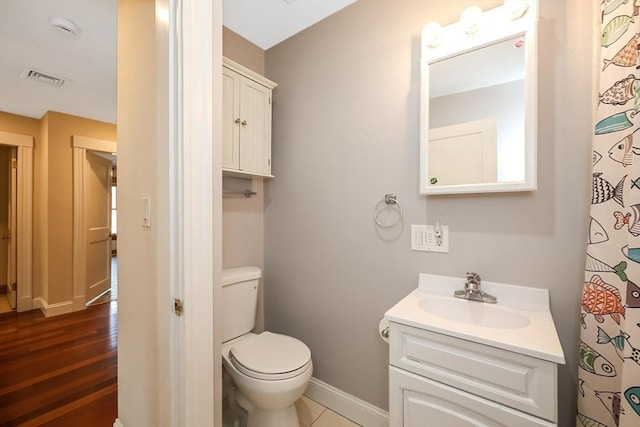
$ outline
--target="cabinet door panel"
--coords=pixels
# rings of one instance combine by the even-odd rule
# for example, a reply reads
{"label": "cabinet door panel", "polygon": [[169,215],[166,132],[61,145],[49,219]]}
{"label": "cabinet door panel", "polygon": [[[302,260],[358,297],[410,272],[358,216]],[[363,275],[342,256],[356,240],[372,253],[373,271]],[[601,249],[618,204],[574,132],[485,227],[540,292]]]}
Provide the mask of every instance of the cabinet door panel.
{"label": "cabinet door panel", "polygon": [[239,145],[239,124],[235,121],[240,118],[240,75],[233,71],[223,68],[223,149],[222,166],[225,168],[238,169],[240,166],[239,160],[240,156]]}
{"label": "cabinet door panel", "polygon": [[263,174],[270,174],[271,168],[271,123],[270,90],[263,86],[249,79],[243,78],[241,88],[241,96],[240,100],[241,108],[240,147],[240,169],[247,172],[253,172]]}
{"label": "cabinet door panel", "polygon": [[397,427],[480,427],[551,427],[556,425],[547,421],[443,384],[401,370],[390,366],[390,427]]}

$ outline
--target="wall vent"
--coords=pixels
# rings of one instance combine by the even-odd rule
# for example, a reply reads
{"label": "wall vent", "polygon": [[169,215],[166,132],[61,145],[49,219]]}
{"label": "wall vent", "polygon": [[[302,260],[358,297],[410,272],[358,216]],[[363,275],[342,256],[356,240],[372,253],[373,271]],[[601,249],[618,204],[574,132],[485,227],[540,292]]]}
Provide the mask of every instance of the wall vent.
{"label": "wall vent", "polygon": [[57,77],[32,69],[23,71],[20,77],[27,79],[36,81],[53,86],[62,87],[67,84],[67,80],[63,78]]}

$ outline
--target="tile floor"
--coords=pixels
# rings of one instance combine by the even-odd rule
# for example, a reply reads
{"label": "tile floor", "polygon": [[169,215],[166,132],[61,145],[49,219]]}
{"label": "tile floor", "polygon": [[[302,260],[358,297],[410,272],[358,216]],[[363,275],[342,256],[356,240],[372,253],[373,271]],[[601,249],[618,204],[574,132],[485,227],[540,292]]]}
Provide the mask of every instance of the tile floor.
{"label": "tile floor", "polygon": [[303,395],[296,403],[296,408],[298,415],[300,427],[356,427],[361,426],[352,421],[328,409]]}
{"label": "tile floor", "polygon": [[[298,415],[300,427],[360,427],[360,425],[355,423],[328,409],[322,405],[304,396],[302,396],[295,404]],[[226,399],[223,402],[223,427],[233,427],[233,413],[226,411],[227,404]]]}

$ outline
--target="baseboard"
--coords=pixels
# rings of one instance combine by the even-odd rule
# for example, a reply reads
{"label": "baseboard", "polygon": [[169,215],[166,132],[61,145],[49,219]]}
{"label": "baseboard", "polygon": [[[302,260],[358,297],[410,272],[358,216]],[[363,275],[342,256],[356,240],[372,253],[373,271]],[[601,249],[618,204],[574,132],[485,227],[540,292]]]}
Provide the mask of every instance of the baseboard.
{"label": "baseboard", "polygon": [[73,301],[67,301],[59,303],[49,304],[41,297],[36,297],[33,301],[33,308],[39,308],[46,317],[50,317],[70,313],[73,311]]}
{"label": "baseboard", "polygon": [[73,300],[72,309],[74,312],[79,311],[86,309],[86,297],[83,295],[79,296],[75,296]]}
{"label": "baseboard", "polygon": [[365,427],[389,427],[389,417],[387,412],[379,408],[340,390],[313,377],[304,394],[309,398],[319,403],[337,413]]}
{"label": "baseboard", "polygon": [[124,427],[124,426],[121,421],[120,421],[118,417],[114,422],[113,427]]}

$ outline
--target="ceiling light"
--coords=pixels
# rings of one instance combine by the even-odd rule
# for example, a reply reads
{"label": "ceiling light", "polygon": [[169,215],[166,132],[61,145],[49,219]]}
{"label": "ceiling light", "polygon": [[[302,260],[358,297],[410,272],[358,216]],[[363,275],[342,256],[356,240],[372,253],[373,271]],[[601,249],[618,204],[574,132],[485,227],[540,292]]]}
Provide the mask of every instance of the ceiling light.
{"label": "ceiling light", "polygon": [[57,17],[53,17],[50,21],[52,28],[59,34],[69,39],[78,39],[80,31],[78,26],[74,22],[69,20],[65,18]]}

